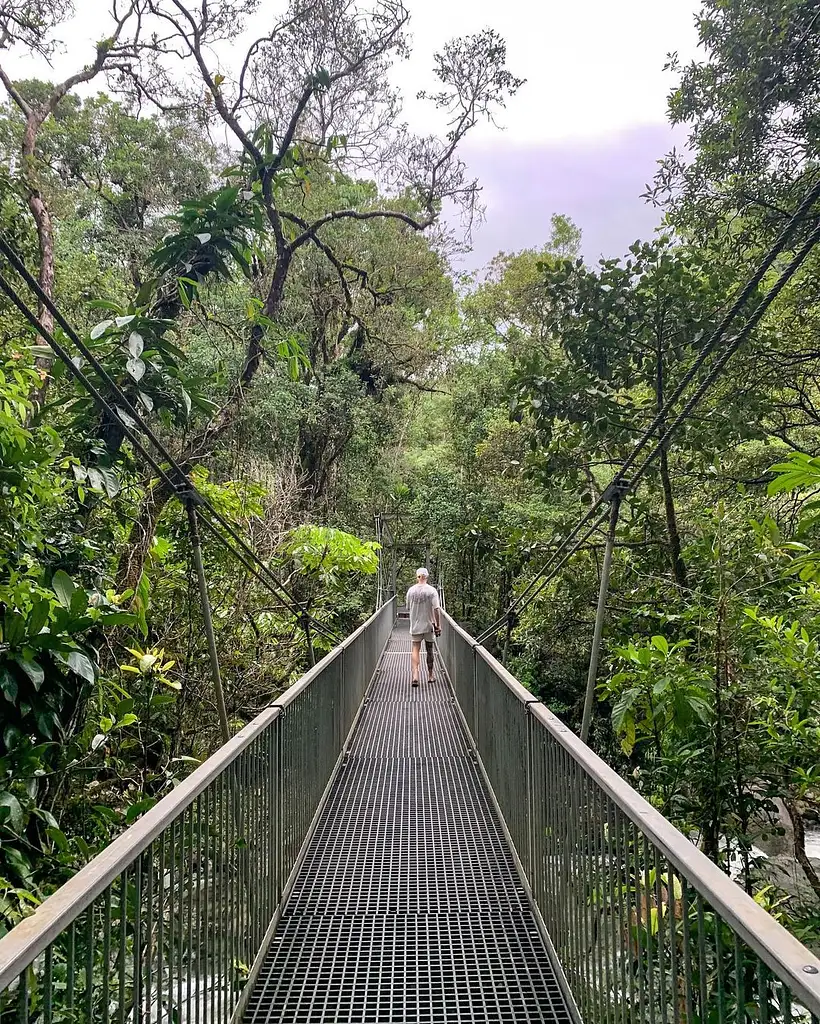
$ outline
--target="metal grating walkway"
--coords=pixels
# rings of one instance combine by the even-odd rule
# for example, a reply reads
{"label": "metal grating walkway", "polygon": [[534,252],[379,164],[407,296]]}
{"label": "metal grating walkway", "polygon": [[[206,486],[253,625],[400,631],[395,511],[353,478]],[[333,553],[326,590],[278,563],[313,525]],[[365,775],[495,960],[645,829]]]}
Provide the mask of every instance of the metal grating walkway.
{"label": "metal grating walkway", "polygon": [[382,658],[346,758],[314,835],[248,1005],[245,1024],[320,1022],[435,1024],[447,1022],[546,1022],[568,1024],[571,1020],[509,850],[462,731],[449,686],[443,681],[411,689],[408,624],[399,620]]}

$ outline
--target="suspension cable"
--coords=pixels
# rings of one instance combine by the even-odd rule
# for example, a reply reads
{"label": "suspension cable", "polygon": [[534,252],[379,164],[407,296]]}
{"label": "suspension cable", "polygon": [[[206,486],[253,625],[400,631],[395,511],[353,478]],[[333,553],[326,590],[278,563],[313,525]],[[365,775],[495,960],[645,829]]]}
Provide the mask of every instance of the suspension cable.
{"label": "suspension cable", "polygon": [[[72,327],[13,250],[0,235],[0,250],[43,304],[50,311],[61,328],[110,388],[136,427],[140,429],[178,477],[175,481],[140,440],[136,433],[72,359],[66,350],[45,327],[39,317],[34,313],[4,276],[0,273],[0,288],[37,333],[45,340],[71,373],[91,395],[103,411],[118,423],[134,447],[177,497],[183,492],[195,494],[198,505],[217,521],[234,542],[245,554],[242,564],[249,569],[249,561],[260,567],[253,573],[289,612],[302,617],[307,615],[317,630],[335,643],[339,642],[338,636],[308,612],[245,541],[231,524],[193,483],[184,469],[161,442],[122,389]],[[210,523],[206,523],[216,538],[235,557],[239,558],[237,551]],[[207,521],[200,510],[202,521]]]}
{"label": "suspension cable", "polygon": [[[647,446],[699,369],[721,340],[731,324],[783,250],[806,213],[820,196],[820,179],[807,193],[802,203],[742,290],[719,325],[703,346],[693,364],[672,392],[621,465],[610,485],[557,547],[546,563],[517,598],[512,601],[504,614],[482,632],[477,639],[482,643],[501,629],[515,611],[519,612],[529,605],[566,562],[566,556],[554,570],[553,563],[607,502],[613,486],[620,487],[624,495],[634,488],[671,438],[690,415],[736,351],[758,325],[769,307],[820,240],[820,223],[816,226],[777,280],[758,304],[743,327],[720,354],[706,377],[672,422],[667,425],[642,463],[627,477],[642,450]],[[583,540],[572,546],[571,555],[581,546]],[[603,515],[592,530],[604,519]]]}

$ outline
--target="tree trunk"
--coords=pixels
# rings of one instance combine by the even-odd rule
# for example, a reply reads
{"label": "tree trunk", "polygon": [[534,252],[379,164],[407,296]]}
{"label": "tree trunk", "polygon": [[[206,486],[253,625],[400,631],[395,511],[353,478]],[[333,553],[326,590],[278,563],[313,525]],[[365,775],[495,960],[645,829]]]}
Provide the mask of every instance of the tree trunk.
{"label": "tree trunk", "polygon": [[[193,464],[204,462],[212,455],[215,444],[236,422],[244,406],[247,390],[252,385],[264,356],[264,329],[254,323],[250,332],[245,361],[241,375],[219,412],[194,438],[178,461],[184,472],[188,473]],[[116,584],[118,591],[135,588],[140,579],[161,514],[173,493],[165,482],[161,481],[145,495],[119,562]],[[269,319],[275,320],[281,309],[287,276],[292,260],[292,252],[286,250],[279,255],[263,311]]]}
{"label": "tree trunk", "polygon": [[173,492],[165,481],[161,480],[144,496],[139,512],[133,523],[127,543],[120,556],[116,579],[116,590],[121,593],[126,590],[136,590],[146,562],[161,515],[168,502],[173,496]]}
{"label": "tree trunk", "polygon": [[805,831],[803,818],[795,802],[790,800],[783,800],[791,819],[794,832],[794,854],[817,898],[820,902],[820,879],[806,853],[805,846]]}
{"label": "tree trunk", "polygon": [[[28,116],[22,144],[22,160],[27,193],[27,204],[32,214],[37,229],[39,256],[38,283],[49,299],[54,300],[55,269],[54,256],[54,236],[53,225],[49,209],[41,194],[36,168],[35,145],[42,119],[33,111]],[[38,356],[35,362],[43,380],[32,397],[38,406],[43,406],[51,375],[52,358],[48,356]],[[50,310],[40,301],[37,313],[46,332],[52,333],[55,320]],[[39,344],[47,345],[45,338],[40,337]]]}

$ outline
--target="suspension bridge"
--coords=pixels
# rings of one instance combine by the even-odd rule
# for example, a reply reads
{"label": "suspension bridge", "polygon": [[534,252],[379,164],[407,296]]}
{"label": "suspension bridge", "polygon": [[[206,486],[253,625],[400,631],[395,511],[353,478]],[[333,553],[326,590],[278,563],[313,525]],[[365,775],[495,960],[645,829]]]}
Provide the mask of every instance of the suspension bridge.
{"label": "suspension bridge", "polygon": [[273,1024],[277,1022],[576,1022],[653,1024],[657,1022],[812,1022],[820,1020],[820,962],[590,750],[445,612],[434,683],[410,686],[409,634],[392,595],[371,618],[0,941],[0,1021],[91,1024]]}
{"label": "suspension bridge", "polygon": [[[619,509],[820,240],[820,224],[801,240],[807,212],[820,197],[820,181],[807,195],[610,482],[498,620],[474,640],[445,612],[435,683],[411,689],[407,625],[396,613],[396,563],[380,572],[376,612],[344,641],[305,609],[225,517],[205,497],[1,235],[0,256],[63,331],[59,341],[2,272],[0,290],[110,420],[119,420],[133,451],[186,510],[224,745],[0,941],[0,1024],[220,1024],[276,1022],[549,1022],[553,1024],[820,1024],[820,961],[585,745]],[[303,626],[311,662],[315,632],[337,645],[279,699],[233,737],[226,716],[199,533],[200,524]],[[601,577],[582,735],[576,737],[481,645],[531,602],[608,519],[607,555]],[[93,379],[71,352],[83,355]]]}

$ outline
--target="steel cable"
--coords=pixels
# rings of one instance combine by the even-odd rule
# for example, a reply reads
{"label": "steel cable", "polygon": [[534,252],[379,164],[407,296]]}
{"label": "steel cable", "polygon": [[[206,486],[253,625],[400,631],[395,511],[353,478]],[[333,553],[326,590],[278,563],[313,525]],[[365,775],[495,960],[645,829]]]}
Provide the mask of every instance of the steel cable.
{"label": "steel cable", "polygon": [[[502,628],[513,613],[523,611],[554,576],[558,570],[550,571],[556,559],[594,517],[596,512],[608,502],[606,495],[614,487],[621,486],[624,494],[633,489],[671,437],[688,417],[738,348],[758,324],[769,307],[820,240],[820,225],[816,226],[775,283],[757,305],[747,322],[717,359],[714,365],[695,393],[659,437],[648,455],[627,480],[627,475],[640,454],[670,414],[671,410],[715,348],[793,235],[796,228],[820,196],[820,179],[807,193],[802,202],[718,326],[705,343],[694,362],[662,406],[622,464],[608,488],[592,505],[566,538],[562,540],[547,562],[501,616],[481,633],[477,639],[482,642]],[[581,541],[572,548],[572,554],[580,548]],[[564,558],[559,567],[566,563]]]}
{"label": "steel cable", "polygon": [[[128,415],[178,476],[176,482],[151,454],[131,427],[76,364],[65,349],[46,328],[5,277],[0,273],[0,288],[39,335],[44,338],[69,371],[91,395],[103,411],[118,423],[135,448],[169,488],[180,498],[187,492],[195,496],[201,517],[203,508],[219,523],[232,540],[259,569],[254,574],[288,611],[309,620],[317,630],[335,643],[339,642],[339,637],[311,615],[278,579],[228,521],[196,487],[183,468],[168,451],[121,388],[71,326],[7,242],[0,235],[0,250],[55,319],[66,335],[94,368],[122,404]],[[208,524],[212,534],[237,558],[237,552],[212,525]],[[242,561],[247,569],[249,562]]]}

